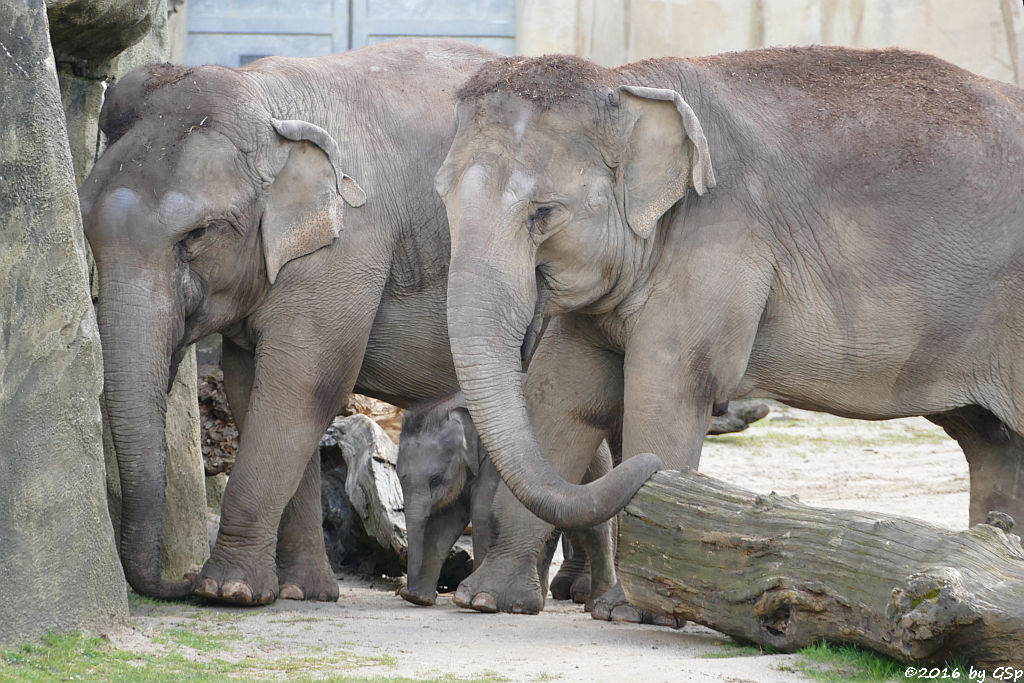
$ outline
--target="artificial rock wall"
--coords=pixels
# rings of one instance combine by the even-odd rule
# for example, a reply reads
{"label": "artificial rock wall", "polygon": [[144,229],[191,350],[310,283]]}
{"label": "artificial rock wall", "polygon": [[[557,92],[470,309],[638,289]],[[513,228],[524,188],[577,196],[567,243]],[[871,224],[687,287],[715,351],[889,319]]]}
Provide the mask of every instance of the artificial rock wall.
{"label": "artificial rock wall", "polygon": [[98,399],[103,377],[98,332],[91,302],[76,185],[44,7],[28,0],[6,0],[0,4],[0,346],[0,643],[10,644],[53,632],[103,629],[127,622],[125,587],[106,506],[101,420]]}

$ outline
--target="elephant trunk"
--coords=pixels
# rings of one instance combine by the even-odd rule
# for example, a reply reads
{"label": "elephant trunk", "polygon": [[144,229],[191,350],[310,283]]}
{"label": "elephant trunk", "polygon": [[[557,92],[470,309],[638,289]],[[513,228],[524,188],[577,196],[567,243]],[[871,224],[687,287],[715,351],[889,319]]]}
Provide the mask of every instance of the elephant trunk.
{"label": "elephant trunk", "polygon": [[478,431],[494,465],[512,492],[533,514],[560,528],[569,529],[593,526],[610,518],[625,506],[644,482],[661,466],[657,456],[645,453],[630,459],[601,479],[583,486],[569,484],[560,477],[544,457],[528,418],[524,391],[523,346],[529,328],[536,327],[537,282],[531,256],[526,266],[516,265],[516,247],[495,248],[494,244],[455,243],[454,235],[484,235],[487,242],[502,230],[473,228],[453,222],[453,250],[448,289],[448,320],[452,351],[460,385]]}
{"label": "elephant trunk", "polygon": [[418,605],[429,606],[435,604],[437,595],[436,589],[442,568],[450,550],[468,524],[468,509],[458,501],[432,515],[429,508],[429,500],[418,504],[406,500],[406,518],[408,538],[407,584],[400,592],[401,598]]}
{"label": "elephant trunk", "polygon": [[130,284],[119,284],[109,277],[101,280],[98,315],[103,355],[106,404],[119,472],[122,497],[120,554],[127,581],[139,594],[160,599],[182,599],[191,592],[191,581],[165,581],[161,575],[161,551],[165,501],[167,448],[164,435],[168,377],[172,362],[173,340],[180,336],[172,329],[177,318],[166,294],[155,292],[155,288],[134,278]]}

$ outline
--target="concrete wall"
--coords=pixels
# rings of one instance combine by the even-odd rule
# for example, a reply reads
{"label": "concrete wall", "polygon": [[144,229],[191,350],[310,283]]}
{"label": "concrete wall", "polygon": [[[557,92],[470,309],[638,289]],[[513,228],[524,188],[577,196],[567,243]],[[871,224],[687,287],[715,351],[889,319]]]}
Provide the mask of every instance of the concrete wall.
{"label": "concrete wall", "polygon": [[1024,45],[1024,9],[1018,0],[772,0],[519,0],[517,16],[517,48],[521,54],[574,53],[608,66],[656,56],[690,56],[779,45],[834,44],[862,47],[899,46],[938,55],[974,72],[1004,81],[1021,83]]}

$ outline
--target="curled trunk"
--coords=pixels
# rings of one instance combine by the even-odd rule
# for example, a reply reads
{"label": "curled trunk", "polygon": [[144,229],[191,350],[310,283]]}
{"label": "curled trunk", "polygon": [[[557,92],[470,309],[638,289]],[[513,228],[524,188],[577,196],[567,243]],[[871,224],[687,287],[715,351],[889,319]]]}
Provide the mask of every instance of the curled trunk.
{"label": "curled trunk", "polygon": [[[497,470],[514,495],[535,515],[560,528],[569,529],[593,526],[608,519],[624,507],[643,484],[660,466],[658,458],[651,454],[636,455],[597,481],[584,485],[573,485],[562,479],[544,457],[527,415],[522,366],[522,344],[534,317],[537,292],[532,266],[526,278],[513,273],[496,272],[496,266],[508,262],[453,254],[448,296],[449,331],[458,378],[480,436]],[[488,253],[486,249],[467,249],[474,254]]]}

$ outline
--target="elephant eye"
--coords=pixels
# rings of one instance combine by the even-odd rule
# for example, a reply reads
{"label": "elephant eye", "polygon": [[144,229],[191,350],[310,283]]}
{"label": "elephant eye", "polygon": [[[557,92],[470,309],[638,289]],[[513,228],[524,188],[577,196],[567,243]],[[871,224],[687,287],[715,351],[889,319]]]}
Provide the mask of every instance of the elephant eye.
{"label": "elephant eye", "polygon": [[428,483],[431,489],[439,487],[442,483],[442,477],[440,474],[436,474],[431,476]]}
{"label": "elephant eye", "polygon": [[533,234],[543,229],[546,220],[554,210],[553,206],[547,205],[545,206],[539,206],[535,208],[528,218],[529,222],[529,232]]}

